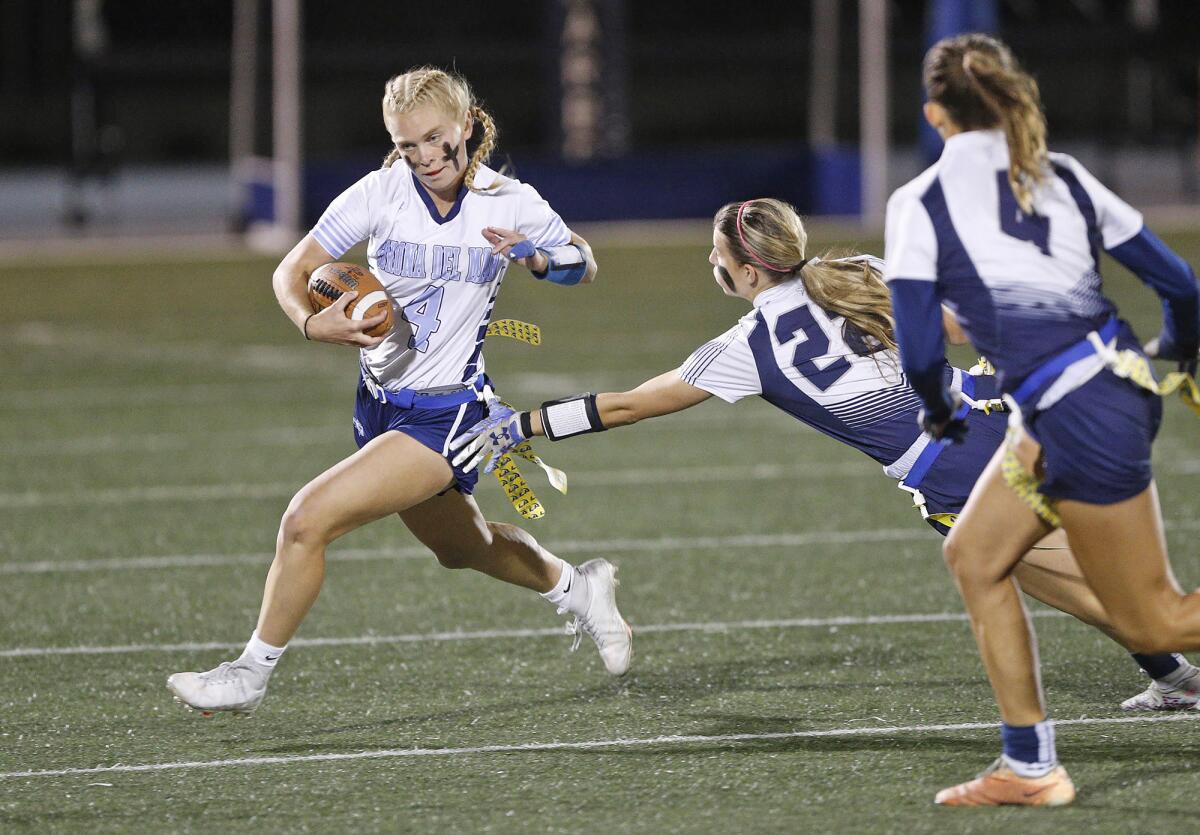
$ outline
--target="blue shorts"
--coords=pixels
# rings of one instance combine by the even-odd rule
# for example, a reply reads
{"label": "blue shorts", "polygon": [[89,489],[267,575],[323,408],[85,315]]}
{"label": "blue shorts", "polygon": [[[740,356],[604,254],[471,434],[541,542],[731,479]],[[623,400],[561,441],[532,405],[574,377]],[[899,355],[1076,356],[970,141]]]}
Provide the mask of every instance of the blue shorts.
{"label": "blue shorts", "polygon": [[[447,447],[451,439],[487,416],[487,405],[477,400],[443,409],[401,408],[375,399],[360,380],[357,393],[354,420],[355,441],[360,449],[373,439],[388,431],[399,431],[413,438],[425,446],[450,460]],[[478,468],[468,472],[450,463],[456,482],[453,488],[466,495],[471,495],[478,480]]]}
{"label": "blue shorts", "polygon": [[[935,460],[919,487],[926,500],[926,510],[931,514],[947,513],[956,514],[961,512],[975,484],[991,459],[1004,440],[1009,416],[1007,412],[994,412],[987,414],[979,410],[972,410],[967,416],[968,431],[962,443],[948,445]],[[975,377],[976,399],[984,400],[999,397],[999,389],[993,376]],[[943,536],[950,532],[948,527],[932,520],[925,520]]]}
{"label": "blue shorts", "polygon": [[1042,446],[1045,478],[1039,490],[1049,497],[1099,504],[1111,504],[1139,495],[1152,481],[1151,448],[1161,423],[1162,402],[1159,396],[1118,377],[1105,368],[1086,383],[1026,422],[1026,428]]}

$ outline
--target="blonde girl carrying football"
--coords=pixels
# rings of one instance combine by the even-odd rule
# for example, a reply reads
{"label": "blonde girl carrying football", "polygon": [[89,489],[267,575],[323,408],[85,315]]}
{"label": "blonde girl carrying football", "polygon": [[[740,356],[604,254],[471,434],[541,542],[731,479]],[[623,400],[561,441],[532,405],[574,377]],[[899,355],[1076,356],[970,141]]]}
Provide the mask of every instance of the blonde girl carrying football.
{"label": "blonde girl carrying football", "polygon": [[[313,479],[294,496],[282,519],[256,628],[240,658],[203,673],[176,673],[167,685],[180,701],[202,711],[252,712],[261,702],[272,671],[318,595],[324,579],[326,547],[337,538],[372,521],[395,514],[446,568],[468,568],[537,592],[562,611],[575,615],[575,632],[586,632],[596,643],[609,673],[624,674],[631,656],[631,632],[615,606],[613,566],[601,558],[573,567],[541,547],[531,535],[514,525],[486,521],[472,496],[478,474],[450,464],[448,447],[458,432],[506,409],[491,397],[482,354],[484,336],[509,260],[520,263],[540,279],[565,286],[591,282],[598,269],[586,241],[572,232],[532,187],[499,174],[484,164],[497,141],[493,118],[477,104],[465,79],[428,66],[392,78],[385,87],[382,118],[394,146],[379,170],[371,171],[332,202],[314,228],[287,254],[274,273],[273,286],[281,308],[306,338],[360,349],[361,373],[353,424],[358,451]],[[396,326],[381,338],[365,335],[387,316],[354,321],[344,315],[353,293],[315,314],[306,295],[309,275],[365,239],[370,270],[381,280],[394,306]],[[483,134],[473,154],[466,147],[478,127]]]}

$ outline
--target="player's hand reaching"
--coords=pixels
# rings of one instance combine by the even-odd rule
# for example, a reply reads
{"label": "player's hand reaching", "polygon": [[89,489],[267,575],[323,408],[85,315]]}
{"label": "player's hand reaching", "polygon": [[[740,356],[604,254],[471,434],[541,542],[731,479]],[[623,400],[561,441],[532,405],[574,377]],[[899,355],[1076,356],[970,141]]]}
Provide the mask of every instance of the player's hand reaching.
{"label": "player's hand reaching", "polygon": [[487,227],[482,230],[483,237],[492,245],[493,253],[502,255],[524,266],[534,273],[544,273],[549,265],[548,258],[536,249],[523,233],[498,227]]}
{"label": "player's hand reaching", "polygon": [[950,443],[963,443],[968,429],[965,418],[955,418],[961,406],[961,396],[955,392],[950,392],[947,401],[935,410],[928,410],[922,406],[918,414],[918,421],[923,431],[927,433],[936,441],[940,442],[944,445]]}
{"label": "player's hand reaching", "polygon": [[456,453],[451,462],[456,466],[460,466],[466,471],[470,471],[486,460],[483,472],[488,473],[494,469],[498,460],[516,446],[527,439],[521,429],[520,412],[516,412],[496,399],[488,401],[489,416],[478,422],[450,442],[449,450]]}
{"label": "player's hand reaching", "polygon": [[367,331],[383,323],[387,318],[386,312],[356,321],[347,316],[347,307],[358,295],[357,291],[349,291],[344,293],[328,307],[314,314],[307,319],[304,328],[305,336],[311,340],[363,348],[372,348],[383,342],[384,336],[373,337],[366,335]]}

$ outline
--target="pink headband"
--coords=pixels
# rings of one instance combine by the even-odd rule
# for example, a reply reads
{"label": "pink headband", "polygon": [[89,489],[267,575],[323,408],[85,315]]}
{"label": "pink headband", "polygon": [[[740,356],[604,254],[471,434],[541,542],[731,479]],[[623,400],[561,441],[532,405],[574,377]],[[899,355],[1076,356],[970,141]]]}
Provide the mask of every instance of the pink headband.
{"label": "pink headband", "polygon": [[790,269],[771,265],[758,256],[750,246],[747,241],[744,235],[742,221],[742,216],[745,209],[754,200],[747,200],[740,205],[736,218],[736,226],[741,244],[745,250],[755,262],[767,269],[774,272],[787,273],[793,271]]}

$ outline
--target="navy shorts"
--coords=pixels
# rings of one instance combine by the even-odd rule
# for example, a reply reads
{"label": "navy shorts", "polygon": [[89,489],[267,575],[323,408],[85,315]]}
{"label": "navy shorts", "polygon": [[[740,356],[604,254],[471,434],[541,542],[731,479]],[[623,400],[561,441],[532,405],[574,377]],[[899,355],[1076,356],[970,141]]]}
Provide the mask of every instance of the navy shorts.
{"label": "navy shorts", "polygon": [[[413,438],[430,449],[446,457],[449,464],[448,445],[451,439],[487,416],[487,405],[477,400],[443,409],[404,409],[375,399],[360,380],[357,393],[354,420],[355,441],[360,449],[373,439],[388,431],[399,431]],[[466,495],[471,495],[478,480],[478,468],[468,472],[450,463],[456,481],[454,488]]]}
{"label": "navy shorts", "polygon": [[[1004,440],[1009,416],[1007,412],[994,412],[987,414],[979,410],[972,410],[967,416],[968,431],[962,443],[948,445],[934,462],[919,487],[926,500],[926,510],[931,514],[947,513],[956,514],[961,512],[975,484],[991,459]],[[976,399],[993,399],[1000,395],[994,376],[975,377]],[[948,534],[950,528],[938,522],[927,520],[932,527],[943,535]]]}
{"label": "navy shorts", "polygon": [[1049,497],[1099,504],[1111,504],[1136,496],[1148,487],[1152,479],[1151,448],[1161,423],[1162,402],[1159,396],[1118,377],[1105,368],[1085,384],[1027,421],[1026,428],[1042,446],[1045,478],[1039,490]]}

